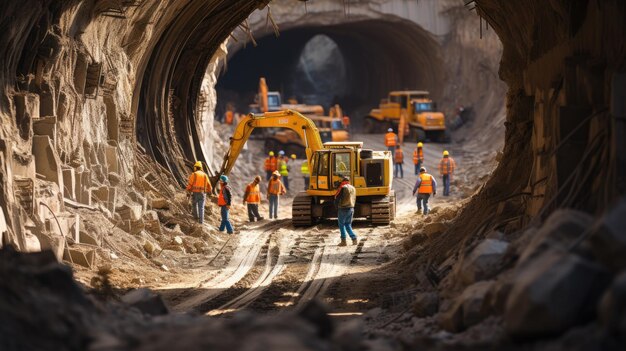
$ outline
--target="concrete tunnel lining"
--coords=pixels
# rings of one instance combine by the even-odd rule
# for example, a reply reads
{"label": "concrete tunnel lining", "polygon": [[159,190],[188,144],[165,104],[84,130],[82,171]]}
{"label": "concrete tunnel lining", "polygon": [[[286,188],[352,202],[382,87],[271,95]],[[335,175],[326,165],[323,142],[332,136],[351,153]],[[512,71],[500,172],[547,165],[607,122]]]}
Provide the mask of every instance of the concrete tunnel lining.
{"label": "concrete tunnel lining", "polygon": [[[259,46],[240,49],[229,55],[226,72],[219,78],[217,86],[219,99],[219,91],[247,90],[246,100],[256,92],[259,76],[266,76],[271,90],[278,90],[293,83],[288,79],[294,72],[298,58],[307,42],[316,35],[325,35],[336,43],[344,59],[347,72],[347,95],[338,97],[338,102],[349,111],[353,109],[365,110],[374,106],[392,90],[411,89],[428,89],[436,100],[442,96],[445,80],[445,75],[441,53],[441,47],[436,38],[415,23],[395,18],[384,18],[373,20],[363,20],[327,26],[306,25],[301,27],[292,27],[281,32],[277,39],[271,33],[258,39]],[[219,114],[225,102],[220,99]],[[240,109],[245,105],[245,101],[240,104]],[[357,119],[365,116],[355,115]]]}

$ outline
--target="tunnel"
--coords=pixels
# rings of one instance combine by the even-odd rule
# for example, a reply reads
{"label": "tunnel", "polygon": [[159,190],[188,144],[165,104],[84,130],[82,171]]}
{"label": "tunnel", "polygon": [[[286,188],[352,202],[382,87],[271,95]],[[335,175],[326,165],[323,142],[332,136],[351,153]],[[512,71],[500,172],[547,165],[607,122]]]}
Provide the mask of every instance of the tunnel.
{"label": "tunnel", "polygon": [[[305,230],[294,228],[288,218],[258,224],[247,221],[242,196],[256,170],[231,178],[240,231],[230,237],[218,231],[226,207],[224,195],[207,200],[206,224],[197,225],[184,189],[195,161],[207,161],[203,130],[210,130],[218,154],[226,153],[231,130],[219,124],[201,125],[198,113],[203,80],[227,38],[256,10],[267,11],[313,4],[317,0],[235,1],[194,0],[180,1],[13,0],[0,2],[0,188],[0,349],[250,349],[262,346],[278,350],[309,349],[548,349],[563,350],[620,349],[626,339],[625,191],[626,187],[626,3],[621,0],[443,1],[454,5],[445,11],[465,19],[462,35],[480,50],[482,35],[496,34],[502,43],[498,76],[507,85],[503,149],[475,152],[474,144],[497,145],[497,136],[479,124],[449,146],[455,156],[480,159],[461,172],[454,185],[469,180],[463,197],[446,200],[432,194],[442,205],[427,217],[407,211],[384,229],[357,222],[355,228],[364,238],[345,250],[337,245],[336,222],[324,222]],[[312,102],[339,102],[356,117],[391,90],[424,86],[437,99],[452,99],[464,88],[480,104],[491,92],[479,90],[487,63],[465,68],[462,55],[444,52],[429,33],[410,22],[360,18],[357,10],[349,19],[322,25],[287,26],[278,38],[262,33],[257,46],[233,51],[217,80],[217,92],[245,109],[263,75],[272,89],[305,101],[331,85],[315,85],[317,74],[345,77],[334,92]],[[339,64],[307,71],[308,44],[321,46]],[[448,66],[476,73],[476,85],[455,87]],[[386,0],[357,3],[406,9],[440,2]],[[220,318],[213,310],[229,311],[232,306],[250,310]],[[172,312],[161,297],[146,286],[167,295],[180,314]],[[413,184],[397,179],[409,199]],[[429,154],[433,174],[441,152]],[[329,311],[327,305],[339,301],[344,309]],[[318,0],[338,13],[337,2]]]}
{"label": "tunnel", "polygon": [[[434,36],[413,22],[404,20],[383,18],[378,20],[365,20],[327,26],[301,26],[281,32],[279,37],[269,34],[259,38],[257,46],[249,45],[232,53],[216,86],[218,93],[218,114],[224,111],[225,100],[231,96],[242,95],[237,107],[245,113],[248,104],[252,103],[257,92],[259,77],[265,77],[271,90],[282,91],[285,100],[290,97],[309,104],[322,104],[327,111],[331,104],[339,103],[349,113],[359,111],[362,117],[392,90],[406,90],[417,89],[430,91],[434,99],[441,98],[445,77],[440,46]],[[315,46],[310,53],[303,50],[317,36],[323,36],[338,53],[333,62],[338,62],[336,66],[329,67],[318,73],[315,69],[303,66],[306,57],[314,54]],[[322,45],[318,43],[318,53],[324,50]],[[321,95],[325,97],[317,100],[308,97],[316,97]],[[340,82],[337,77],[345,77]]]}

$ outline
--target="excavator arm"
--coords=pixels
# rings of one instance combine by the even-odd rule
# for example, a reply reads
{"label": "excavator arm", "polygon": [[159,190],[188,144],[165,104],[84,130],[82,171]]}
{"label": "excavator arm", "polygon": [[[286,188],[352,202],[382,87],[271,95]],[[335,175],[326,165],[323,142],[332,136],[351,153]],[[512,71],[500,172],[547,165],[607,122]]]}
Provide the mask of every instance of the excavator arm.
{"label": "excavator arm", "polygon": [[282,110],[284,111],[268,112],[261,114],[249,114],[244,118],[240,122],[236,127],[232,137],[230,139],[230,146],[224,157],[221,167],[217,174],[211,177],[211,182],[214,186],[221,174],[229,174],[241,152],[242,148],[249,138],[252,132],[256,128],[283,128],[290,129],[297,133],[304,142],[307,160],[311,165],[311,158],[315,151],[323,148],[323,144],[317,128],[313,121],[299,113],[291,110]]}

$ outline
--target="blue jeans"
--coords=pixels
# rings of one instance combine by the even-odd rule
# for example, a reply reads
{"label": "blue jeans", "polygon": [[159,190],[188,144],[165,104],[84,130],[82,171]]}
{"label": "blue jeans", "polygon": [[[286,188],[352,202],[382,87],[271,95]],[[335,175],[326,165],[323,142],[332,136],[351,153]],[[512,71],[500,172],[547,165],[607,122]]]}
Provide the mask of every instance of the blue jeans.
{"label": "blue jeans", "polygon": [[310,177],[308,176],[303,177],[304,179],[304,189],[305,191],[308,190],[310,182]]}
{"label": "blue jeans", "polygon": [[279,201],[279,197],[278,195],[270,194],[268,198],[269,202],[269,215],[270,219],[274,218],[277,219],[277,214]]}
{"label": "blue jeans", "polygon": [[398,177],[398,173],[400,174],[400,178],[403,178],[403,164],[401,163],[395,163],[394,166],[394,177],[396,178]]}
{"label": "blue jeans", "polygon": [[289,177],[287,176],[282,176],[282,180],[284,185],[287,191],[288,189],[289,191]]}
{"label": "blue jeans", "polygon": [[421,162],[418,161],[417,165],[416,163],[415,166],[415,175],[418,175],[421,167]]}
{"label": "blue jeans", "polygon": [[206,198],[206,194],[202,192],[195,192],[193,193],[192,194],[192,213],[195,219],[201,224],[203,223],[204,215],[204,207]]}
{"label": "blue jeans", "polygon": [[219,231],[224,231],[224,229],[226,229],[228,234],[233,234],[234,231],[232,225],[229,220],[229,210],[227,206],[222,206],[220,207],[221,213],[221,221],[219,229]]}
{"label": "blue jeans", "polygon": [[443,175],[443,184],[444,188],[443,195],[445,196],[449,196],[450,190],[450,175]]}
{"label": "blue jeans", "polygon": [[357,238],[352,228],[352,223],[354,212],[354,208],[338,208],[338,224],[340,232],[341,239],[344,240],[346,239],[346,231],[352,240]]}
{"label": "blue jeans", "polygon": [[422,212],[427,215],[429,211],[428,202],[430,195],[431,194],[422,194],[418,193],[417,198],[417,207],[418,211],[421,211],[423,206],[424,211]]}

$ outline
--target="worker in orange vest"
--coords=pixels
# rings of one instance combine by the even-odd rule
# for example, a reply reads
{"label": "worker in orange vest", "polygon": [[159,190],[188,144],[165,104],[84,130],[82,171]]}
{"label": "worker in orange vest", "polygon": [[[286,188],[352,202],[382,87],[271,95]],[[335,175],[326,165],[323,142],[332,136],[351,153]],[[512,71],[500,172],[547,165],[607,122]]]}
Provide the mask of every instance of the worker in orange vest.
{"label": "worker in orange vest", "polygon": [[225,123],[229,125],[231,125],[233,124],[234,116],[234,112],[230,110],[227,110],[225,114]]}
{"label": "worker in orange vest", "polygon": [[247,204],[247,210],[250,223],[251,222],[263,220],[264,218],[260,216],[258,209],[261,202],[261,196],[259,184],[261,180],[261,177],[257,175],[254,179],[253,182],[247,185],[244,194],[244,204]]}
{"label": "worker in orange vest", "polygon": [[194,165],[194,172],[190,175],[186,189],[186,191],[190,193],[192,197],[192,213],[195,219],[201,224],[203,223],[206,194],[212,192],[212,187],[208,175],[203,172],[202,162],[198,161]]}
{"label": "worker in orange vest", "polygon": [[385,135],[385,146],[387,146],[389,151],[393,153],[395,150],[396,145],[398,145],[398,139],[396,134],[394,133],[392,128],[389,128],[387,133]]}
{"label": "worker in orange vest", "polygon": [[231,204],[232,198],[232,194],[228,185],[228,177],[225,175],[221,175],[219,179],[220,181],[220,189],[218,199],[218,206],[220,207],[221,215],[221,222],[219,227],[219,231],[222,232],[226,229],[228,234],[234,234],[234,230],[231,223],[229,219],[229,212]]}
{"label": "worker in orange vest", "polygon": [[350,127],[350,120],[349,116],[345,115],[342,118],[342,122],[344,129],[349,131]]}
{"label": "worker in orange vest", "polygon": [[403,178],[403,163],[404,159],[403,155],[403,151],[400,146],[401,145],[397,145],[394,154],[394,178],[398,178],[398,174],[400,174],[400,178]]}
{"label": "worker in orange vest", "polygon": [[439,172],[443,179],[444,192],[443,195],[445,196],[449,196],[450,190],[450,183],[454,172],[456,167],[455,160],[449,157],[449,153],[446,149],[443,152],[443,157],[440,161],[439,166]]}
{"label": "worker in orange vest", "polygon": [[415,171],[415,175],[418,175],[421,167],[424,161],[423,147],[423,143],[422,142],[418,142],[416,148],[413,153],[413,160]]}
{"label": "worker in orange vest", "polygon": [[431,193],[434,197],[436,194],[436,189],[437,183],[433,176],[427,173],[425,168],[421,166],[419,175],[413,190],[413,195],[417,195],[417,213],[420,214],[422,213],[422,206],[423,208],[423,214],[426,215],[429,213],[428,203]]}
{"label": "worker in orange vest", "polygon": [[277,171],[274,171],[270,180],[269,179],[267,196],[269,201],[269,213],[270,219],[277,219],[277,213],[279,202],[279,196],[285,194],[286,190],[283,184],[280,179],[281,174]]}
{"label": "worker in orange vest", "polygon": [[273,172],[277,170],[277,160],[273,151],[269,151],[269,157],[265,159],[264,168],[264,169],[266,173],[266,180],[268,180],[269,181],[271,177]]}

